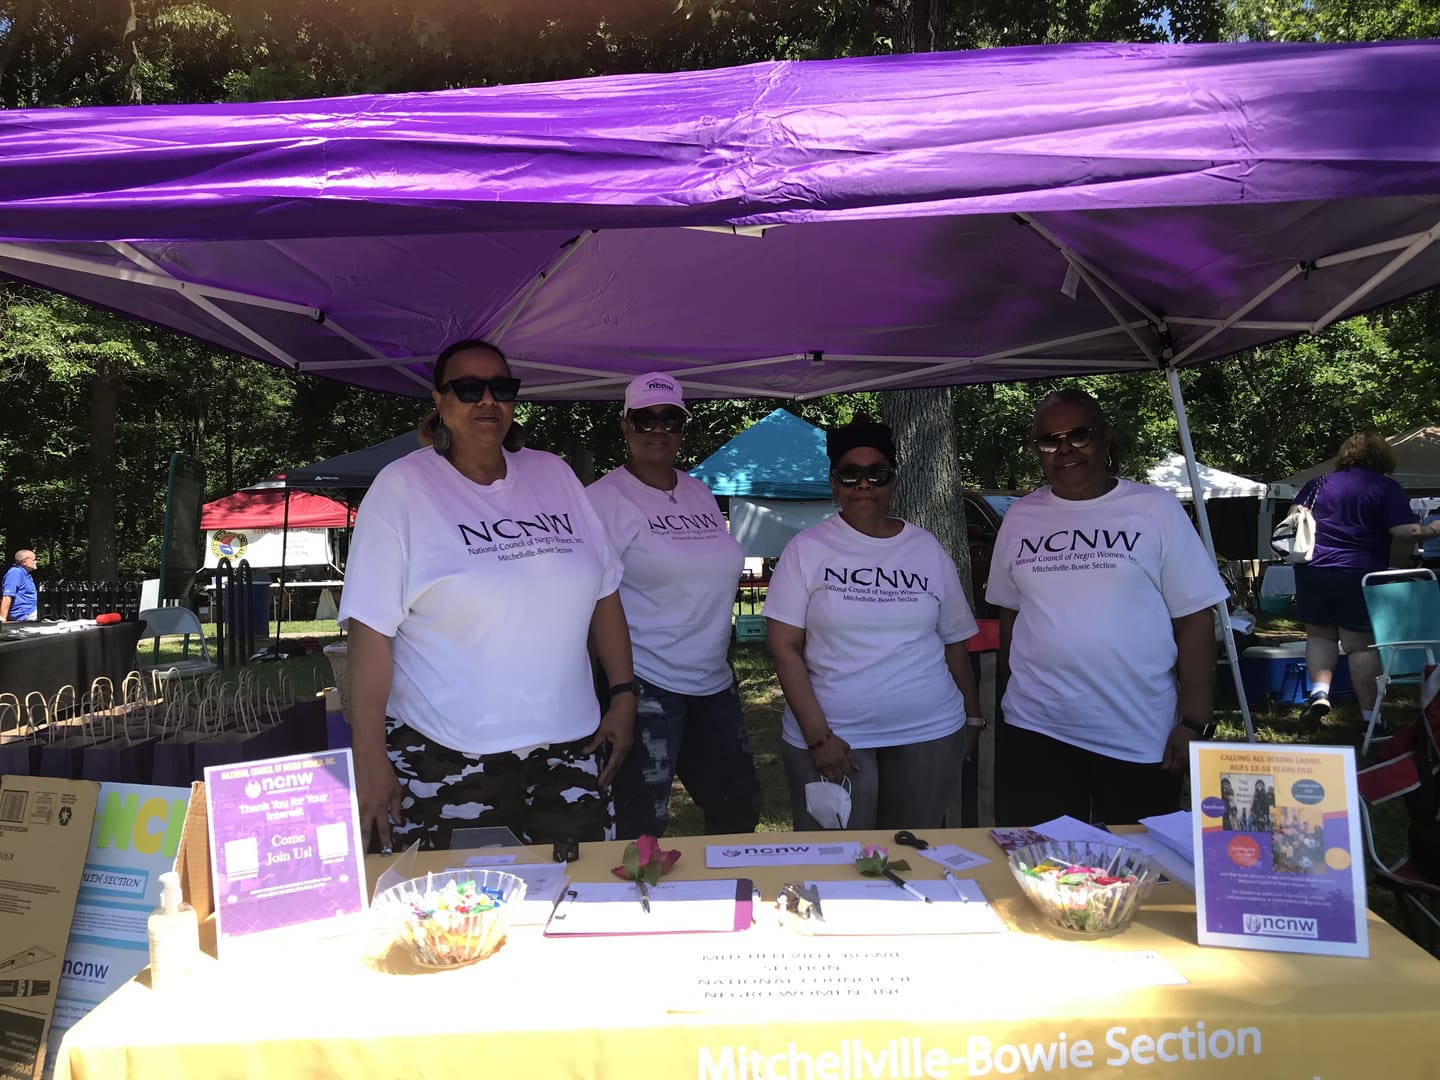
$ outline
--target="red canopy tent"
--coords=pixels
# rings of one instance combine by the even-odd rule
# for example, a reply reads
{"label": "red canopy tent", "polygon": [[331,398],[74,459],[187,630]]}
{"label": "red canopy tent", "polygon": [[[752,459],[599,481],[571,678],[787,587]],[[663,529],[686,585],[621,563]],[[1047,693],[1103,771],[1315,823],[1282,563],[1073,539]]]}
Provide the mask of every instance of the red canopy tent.
{"label": "red canopy tent", "polygon": [[201,528],[206,531],[222,529],[341,528],[349,527],[354,521],[354,509],[333,499],[317,494],[297,491],[289,493],[288,520],[286,512],[286,490],[282,487],[247,489],[205,504],[202,509]]}

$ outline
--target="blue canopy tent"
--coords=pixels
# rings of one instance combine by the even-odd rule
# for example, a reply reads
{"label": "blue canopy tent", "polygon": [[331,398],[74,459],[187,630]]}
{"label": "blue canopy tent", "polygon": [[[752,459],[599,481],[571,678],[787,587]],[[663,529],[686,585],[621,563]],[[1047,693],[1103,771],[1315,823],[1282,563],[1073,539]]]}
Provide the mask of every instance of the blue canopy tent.
{"label": "blue canopy tent", "polygon": [[707,485],[718,498],[729,498],[728,513],[732,535],[741,543],[747,557],[776,558],[793,535],[835,513],[828,477],[829,466],[823,431],[780,407],[730,440],[689,472]]}

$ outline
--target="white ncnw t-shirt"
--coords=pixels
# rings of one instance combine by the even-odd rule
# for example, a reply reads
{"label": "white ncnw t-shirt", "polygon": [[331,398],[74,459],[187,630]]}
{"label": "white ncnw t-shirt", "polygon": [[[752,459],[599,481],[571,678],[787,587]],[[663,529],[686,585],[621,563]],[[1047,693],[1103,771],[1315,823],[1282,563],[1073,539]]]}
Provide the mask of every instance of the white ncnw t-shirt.
{"label": "white ncnw t-shirt", "polygon": [[[763,615],[805,630],[804,657],[811,684],[831,730],[857,749],[904,745],[936,739],[957,731],[965,722],[966,704],[945,662],[944,647],[970,638],[978,631],[953,562],[931,533],[907,522],[894,538],[873,538],[857,531],[837,515],[796,535],[785,548],[773,574]],[[788,702],[783,715],[782,736],[791,746],[804,747],[805,741]]]}
{"label": "white ncnw t-shirt", "polygon": [[1176,644],[1171,621],[1225,600],[1229,593],[1179,502],[1170,491],[1121,479],[1109,493],[1092,500],[1061,500],[1047,486],[1009,506],[997,537],[986,596],[994,604],[1017,611],[1010,651],[1010,679],[1003,701],[1005,722],[1121,760],[1140,763],[1158,762],[1177,719]]}
{"label": "white ncnw t-shirt", "polygon": [[619,590],[629,626],[636,673],[644,680],[676,694],[700,696],[722,692],[732,685],[733,677],[727,661],[734,600],[743,564],[742,548],[731,536],[714,497],[703,483],[677,470],[677,484],[670,494],[651,487],[622,467],[606,475],[585,490],[625,568]]}
{"label": "white ncnw t-shirt", "polygon": [[620,566],[577,478],[561,458],[531,449],[505,454],[507,477],[488,485],[475,484],[431,450],[423,448],[382,469],[359,508],[340,608],[341,623],[353,618],[392,638],[395,666],[387,713],[448,748],[472,754],[497,753],[574,740],[592,734],[600,718],[586,646],[595,603],[618,589]]}

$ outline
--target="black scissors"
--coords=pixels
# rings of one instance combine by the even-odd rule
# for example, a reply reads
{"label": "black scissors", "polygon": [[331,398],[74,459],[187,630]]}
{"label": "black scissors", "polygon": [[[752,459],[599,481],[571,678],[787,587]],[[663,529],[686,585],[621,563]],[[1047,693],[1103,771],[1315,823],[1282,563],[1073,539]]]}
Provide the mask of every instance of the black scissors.
{"label": "black scissors", "polygon": [[928,849],[931,845],[927,840],[918,837],[909,830],[900,830],[894,834],[893,842],[920,850]]}

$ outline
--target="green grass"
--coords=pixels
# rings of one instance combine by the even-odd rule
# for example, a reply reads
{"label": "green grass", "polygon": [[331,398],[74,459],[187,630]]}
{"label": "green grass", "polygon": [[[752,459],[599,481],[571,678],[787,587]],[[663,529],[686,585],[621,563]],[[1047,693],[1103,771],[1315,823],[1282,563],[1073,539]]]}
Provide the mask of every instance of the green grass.
{"label": "green grass", "polygon": [[[735,660],[741,697],[763,795],[760,831],[787,831],[791,826],[788,790],[780,757],[783,699],[765,644],[761,642],[736,645]],[[1339,703],[1319,722],[1302,722],[1296,706],[1264,707],[1251,714],[1258,742],[1358,746],[1363,732],[1359,707],[1352,701]],[[298,693],[334,684],[329,663],[321,652],[312,655],[224,670],[221,680],[232,685],[243,669],[263,687],[278,685],[282,674]],[[1408,818],[1399,802],[1380,808],[1375,818],[1376,840],[1382,856],[1392,862],[1405,851]],[[703,817],[678,780],[670,798],[670,835],[687,836],[703,834]],[[335,622],[285,624],[284,638],[315,638],[320,646],[339,638]],[[1371,908],[1403,932],[1408,928],[1391,892],[1372,885],[1369,899]],[[1384,708],[1388,717],[1418,715],[1418,696],[1413,688],[1392,688]],[[1290,620],[1263,617],[1258,636],[1263,640],[1292,640],[1300,636],[1300,625]],[[1245,734],[1239,711],[1217,711],[1220,739],[1244,740]],[[165,640],[161,658],[180,656],[179,638]],[[1432,938],[1421,942],[1440,957],[1440,943]]]}

